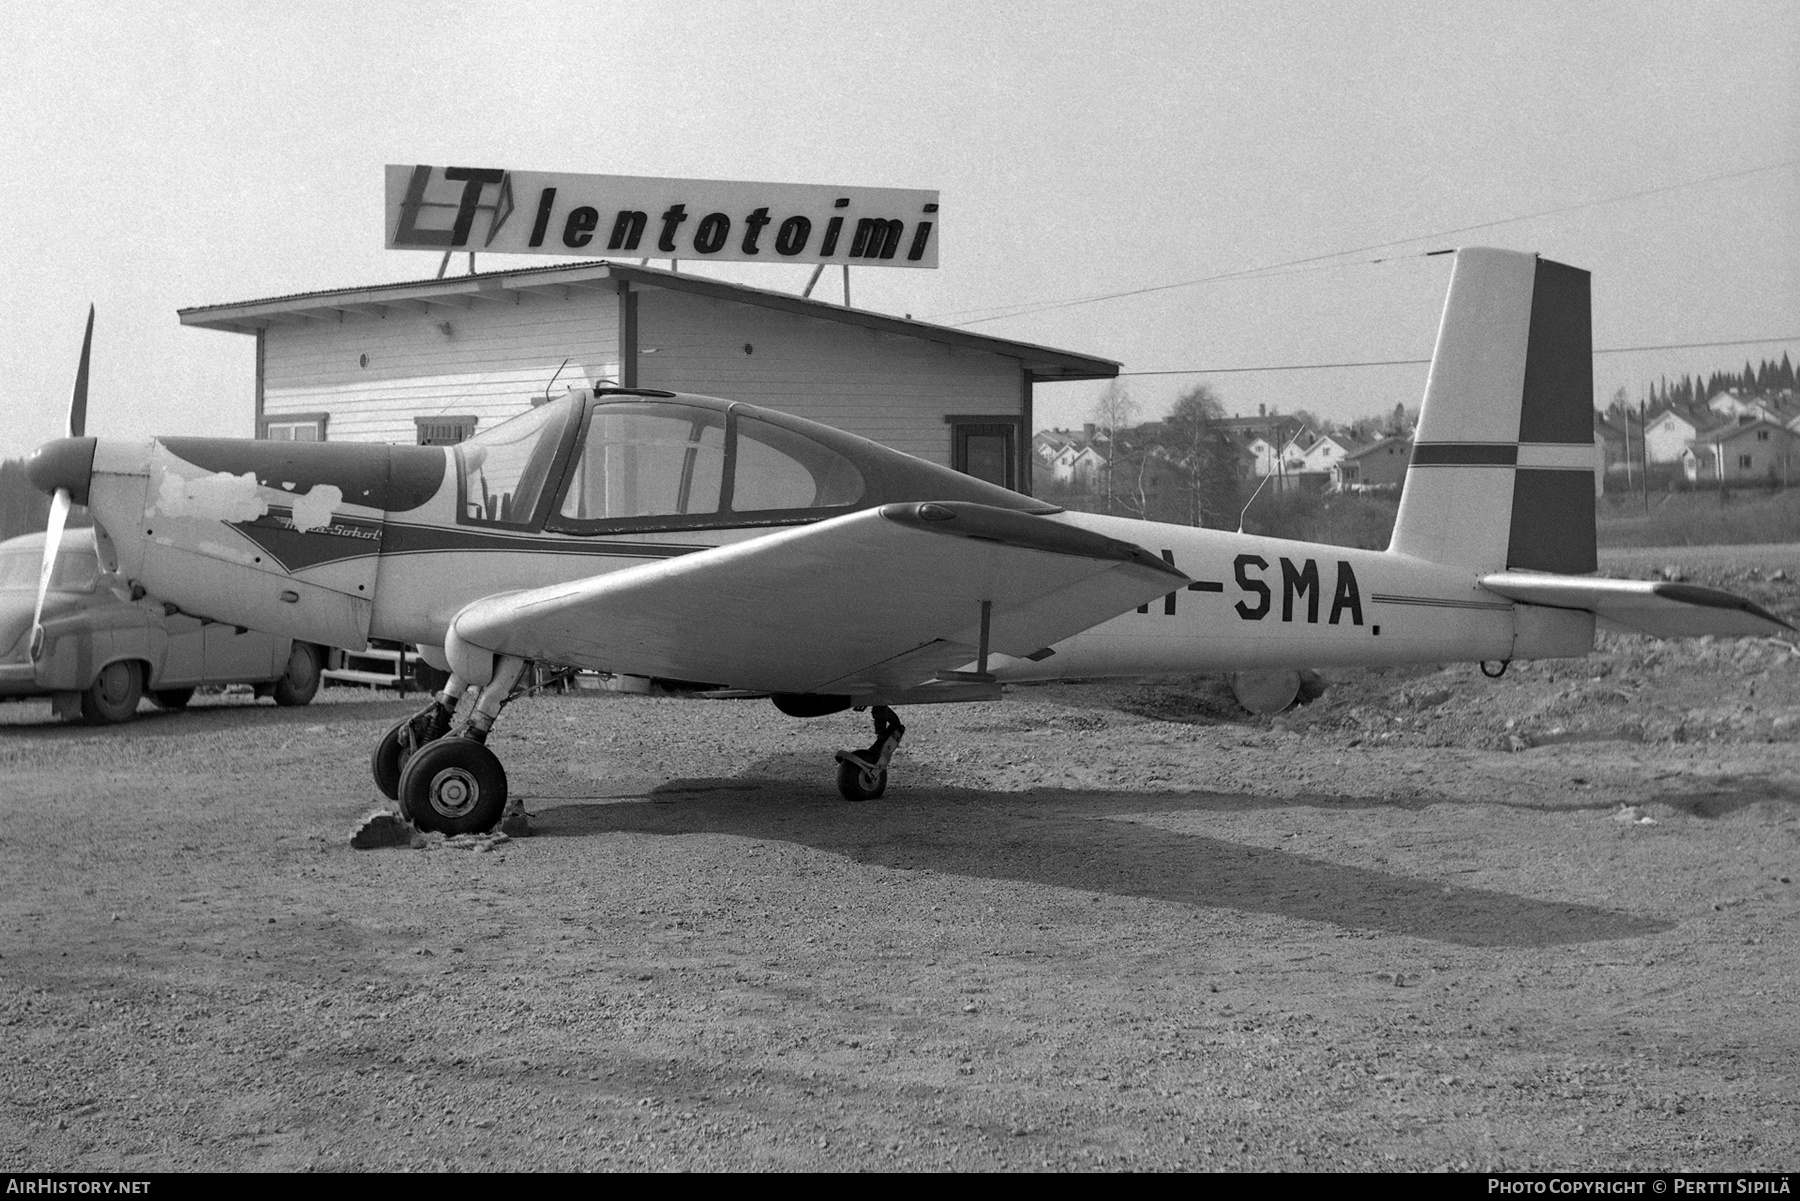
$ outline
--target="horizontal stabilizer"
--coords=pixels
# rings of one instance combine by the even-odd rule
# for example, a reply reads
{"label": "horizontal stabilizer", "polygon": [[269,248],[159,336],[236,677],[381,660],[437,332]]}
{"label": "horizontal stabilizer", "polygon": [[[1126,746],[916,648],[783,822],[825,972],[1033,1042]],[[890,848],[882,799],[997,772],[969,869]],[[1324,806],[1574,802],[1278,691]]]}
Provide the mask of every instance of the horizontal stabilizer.
{"label": "horizontal stabilizer", "polygon": [[1681,583],[1505,573],[1485,575],[1480,582],[1485,589],[1519,603],[1592,612],[1603,622],[1619,630],[1659,637],[1730,636],[1768,636],[1794,632],[1795,627],[1751,600],[1724,591]]}

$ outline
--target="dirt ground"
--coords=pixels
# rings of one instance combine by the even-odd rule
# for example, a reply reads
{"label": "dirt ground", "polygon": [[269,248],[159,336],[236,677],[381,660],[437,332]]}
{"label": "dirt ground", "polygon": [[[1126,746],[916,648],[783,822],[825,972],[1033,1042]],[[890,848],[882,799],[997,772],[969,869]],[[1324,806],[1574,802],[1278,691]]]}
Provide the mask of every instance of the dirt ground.
{"label": "dirt ground", "polygon": [[[533,816],[535,836],[480,848],[352,851],[347,836],[372,805],[367,750],[415,702],[339,689],[296,711],[225,695],[107,731],[55,725],[41,703],[0,709],[0,1170],[634,1168],[1793,1169],[1800,1146],[1800,656],[1778,641],[1673,644],[1610,636],[1588,661],[1516,666],[1495,682],[1473,668],[1333,673],[1324,698],[1273,720],[1236,713],[1216,679],[1020,688],[999,706],[914,708],[888,797],[849,806],[832,789],[831,750],[867,741],[863,717],[788,720],[766,703],[589,694],[521,700],[493,741]],[[1612,557],[1619,575],[1671,567],[1800,616],[1795,547]]]}

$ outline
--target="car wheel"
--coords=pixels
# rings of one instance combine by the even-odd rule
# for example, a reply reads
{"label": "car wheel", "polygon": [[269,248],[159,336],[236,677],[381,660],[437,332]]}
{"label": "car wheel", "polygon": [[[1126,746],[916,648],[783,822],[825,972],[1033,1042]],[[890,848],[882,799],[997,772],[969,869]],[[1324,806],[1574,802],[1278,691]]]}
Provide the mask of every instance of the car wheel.
{"label": "car wheel", "polygon": [[121,661],[106,665],[88,688],[81,695],[80,705],[83,719],[90,724],[115,724],[131,720],[135,715],[142,692],[142,676],[140,666],[133,661]]}
{"label": "car wheel", "polygon": [[152,695],[154,701],[161,708],[171,711],[185,709],[196,691],[193,687],[155,690]]}
{"label": "car wheel", "polygon": [[308,704],[316,694],[320,683],[320,663],[317,649],[309,644],[295,642],[291,650],[286,673],[273,684],[272,695],[277,704],[283,706],[302,706]]}

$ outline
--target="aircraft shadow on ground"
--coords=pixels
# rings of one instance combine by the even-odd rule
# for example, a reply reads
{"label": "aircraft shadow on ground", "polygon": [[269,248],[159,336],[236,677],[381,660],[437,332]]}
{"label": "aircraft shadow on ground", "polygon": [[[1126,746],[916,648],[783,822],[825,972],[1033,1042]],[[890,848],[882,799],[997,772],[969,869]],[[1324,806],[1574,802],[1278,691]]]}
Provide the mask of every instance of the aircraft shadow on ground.
{"label": "aircraft shadow on ground", "polygon": [[[1673,929],[1673,923],[1581,904],[1547,901],[1356,866],[1133,822],[1132,815],[1281,807],[1280,801],[1201,792],[1140,793],[1070,790],[992,792],[914,785],[889,798],[852,806],[816,785],[788,779],[735,778],[679,781],[643,797],[575,804],[573,798],[528,800],[536,834],[553,838],[629,832],[672,835],[711,833],[794,843],[883,867],[1003,880],[1320,922],[1348,929],[1385,932],[1474,947],[1535,947],[1639,937]],[[1343,798],[1346,807],[1377,804],[1362,798]]]}

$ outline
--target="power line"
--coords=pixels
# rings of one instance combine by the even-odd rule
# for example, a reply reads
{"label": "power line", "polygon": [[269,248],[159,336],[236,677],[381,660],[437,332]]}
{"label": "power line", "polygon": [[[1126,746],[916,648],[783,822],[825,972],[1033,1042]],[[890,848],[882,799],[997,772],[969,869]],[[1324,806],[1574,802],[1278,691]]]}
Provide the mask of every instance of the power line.
{"label": "power line", "polygon": [[[1298,371],[1402,365],[1425,365],[1432,360],[1421,359],[1354,361],[1327,363],[1133,371],[1120,371],[1119,376],[1151,376]],[[1800,333],[1782,337],[1593,349],[1592,354],[1597,355],[1636,352],[1757,345],[1792,342],[1800,342]]]}
{"label": "power line", "polygon": [[1017,312],[950,323],[959,326],[967,326],[1106,301],[1247,277],[1364,252],[1389,248],[1612,204],[1787,168],[1800,163],[1800,157],[1780,162],[1538,211],[1419,235],[1192,279],[1023,308]]}

